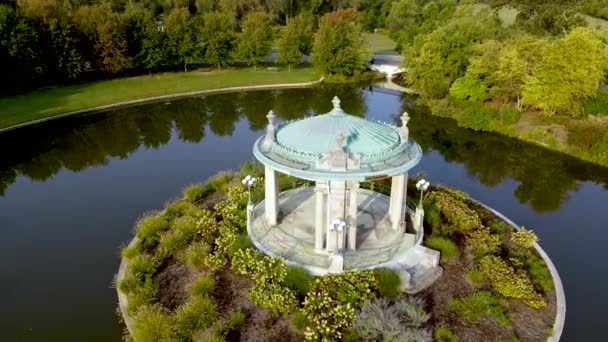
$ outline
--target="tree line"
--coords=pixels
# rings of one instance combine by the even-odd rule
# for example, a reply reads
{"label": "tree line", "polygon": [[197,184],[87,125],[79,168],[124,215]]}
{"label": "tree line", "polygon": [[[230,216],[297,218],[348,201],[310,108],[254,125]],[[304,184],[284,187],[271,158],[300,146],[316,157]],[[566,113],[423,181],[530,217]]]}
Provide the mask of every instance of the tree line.
{"label": "tree line", "polygon": [[[319,56],[316,62],[325,73],[353,74],[364,68],[367,57],[362,35],[364,15],[350,7],[363,8],[354,0],[313,1],[293,0],[131,0],[28,0],[7,1],[0,2],[0,66],[4,81],[0,89],[10,91],[55,84],[63,84],[75,81],[105,78],[178,69],[188,70],[188,66],[202,61],[220,69],[235,59],[245,59],[255,67],[270,53],[274,42],[278,40],[279,62],[291,66],[299,62],[303,55],[309,55],[314,47]],[[338,66],[329,55],[336,53],[342,55]]]}

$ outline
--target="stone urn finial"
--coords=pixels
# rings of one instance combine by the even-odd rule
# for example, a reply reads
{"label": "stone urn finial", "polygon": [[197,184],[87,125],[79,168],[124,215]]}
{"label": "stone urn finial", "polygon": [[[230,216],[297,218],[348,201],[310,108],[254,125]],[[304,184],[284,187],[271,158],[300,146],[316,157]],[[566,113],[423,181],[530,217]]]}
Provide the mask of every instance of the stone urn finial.
{"label": "stone urn finial", "polygon": [[267,129],[266,130],[266,134],[262,142],[262,149],[267,150],[271,147],[272,143],[276,141],[275,132],[276,128],[275,125],[274,120],[276,116],[272,110],[270,110],[266,117],[267,117],[268,121]]}
{"label": "stone urn finial", "polygon": [[410,118],[407,112],[404,112],[400,118],[402,123],[402,124],[399,130],[400,135],[403,141],[404,140],[408,140],[409,136],[409,129],[407,126],[407,124],[410,119]]}
{"label": "stone urn finial", "polygon": [[341,103],[340,99],[336,96],[334,96],[334,98],[332,100],[333,106],[334,104],[334,109],[340,109],[341,107]]}

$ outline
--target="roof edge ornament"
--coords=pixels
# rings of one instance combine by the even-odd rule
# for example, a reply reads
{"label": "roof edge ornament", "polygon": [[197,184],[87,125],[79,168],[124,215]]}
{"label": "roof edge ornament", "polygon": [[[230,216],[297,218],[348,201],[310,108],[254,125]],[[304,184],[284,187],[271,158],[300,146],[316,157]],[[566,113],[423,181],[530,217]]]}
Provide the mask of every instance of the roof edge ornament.
{"label": "roof edge ornament", "polygon": [[269,151],[271,148],[272,144],[276,142],[276,130],[275,121],[274,121],[276,117],[273,111],[274,110],[270,110],[267,116],[266,116],[268,120],[268,126],[267,124],[266,134],[262,142],[261,147],[264,151]]}
{"label": "roof edge ornament", "polygon": [[401,127],[399,128],[399,132],[400,136],[403,141],[407,141],[409,138],[409,129],[407,126],[408,122],[410,118],[407,112],[404,111],[400,118],[402,123]]}
{"label": "roof edge ornament", "polygon": [[336,137],[336,141],[337,145],[335,150],[326,154],[322,155],[317,162],[317,166],[319,169],[334,170],[338,170],[345,171],[351,169],[355,170],[360,169],[361,163],[361,156],[357,154],[352,159],[349,155],[345,150],[343,146],[346,138],[342,132],[339,132]]}
{"label": "roof edge ornament", "polygon": [[341,109],[341,103],[340,99],[336,96],[334,96],[331,102],[333,103],[334,109]]}

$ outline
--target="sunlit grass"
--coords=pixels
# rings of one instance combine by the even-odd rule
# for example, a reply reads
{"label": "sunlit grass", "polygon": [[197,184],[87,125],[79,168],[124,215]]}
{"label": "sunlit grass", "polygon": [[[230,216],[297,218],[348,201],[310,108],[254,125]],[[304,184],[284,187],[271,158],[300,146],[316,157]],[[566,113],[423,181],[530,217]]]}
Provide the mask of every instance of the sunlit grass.
{"label": "sunlit grass", "polygon": [[386,35],[382,33],[366,33],[366,39],[371,53],[378,55],[398,55],[398,53],[395,49],[395,42]]}
{"label": "sunlit grass", "polygon": [[157,96],[204,90],[242,86],[310,82],[320,79],[320,73],[308,65],[296,68],[289,72],[284,68],[274,65],[272,69],[260,66],[255,72],[252,68],[233,68],[220,71],[214,70],[196,70],[188,72],[172,72],[87,83],[83,84],[42,89],[14,96],[0,97],[0,128],[7,127],[34,120],[53,116],[73,111],[120,102]]}

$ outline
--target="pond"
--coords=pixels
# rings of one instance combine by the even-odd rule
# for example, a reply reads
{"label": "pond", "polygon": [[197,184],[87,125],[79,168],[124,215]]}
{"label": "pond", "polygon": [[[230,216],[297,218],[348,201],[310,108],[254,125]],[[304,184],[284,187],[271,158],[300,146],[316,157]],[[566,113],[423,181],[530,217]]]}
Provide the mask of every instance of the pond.
{"label": "pond", "polygon": [[0,341],[58,340],[119,341],[123,328],[116,313],[117,297],[111,281],[118,267],[120,246],[132,238],[132,225],[143,212],[159,208],[168,200],[176,197],[185,185],[203,180],[221,170],[237,168],[242,162],[252,160],[252,142],[264,132],[267,111],[272,108],[282,121],[330,111],[332,96],[338,95],[346,112],[397,124],[399,115],[406,109],[411,115],[410,134],[424,149],[424,157],[413,173],[422,172],[434,183],[443,183],[461,189],[502,212],[517,223],[536,230],[541,243],[556,265],[564,282],[568,309],[563,341],[592,341],[604,336],[605,312],[608,300],[604,290],[608,277],[608,221],[605,217],[608,207],[608,170],[532,145],[494,134],[480,133],[458,127],[452,120],[430,116],[422,109],[412,105],[414,99],[368,86],[322,86],[316,88],[249,92],[205,96],[119,109],[107,113],[62,119],[0,135],[2,154],[0,162],[0,291],[2,298],[0,317]]}

